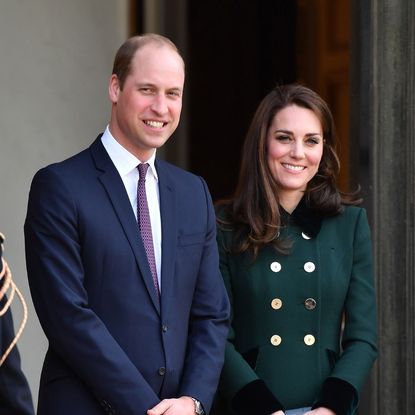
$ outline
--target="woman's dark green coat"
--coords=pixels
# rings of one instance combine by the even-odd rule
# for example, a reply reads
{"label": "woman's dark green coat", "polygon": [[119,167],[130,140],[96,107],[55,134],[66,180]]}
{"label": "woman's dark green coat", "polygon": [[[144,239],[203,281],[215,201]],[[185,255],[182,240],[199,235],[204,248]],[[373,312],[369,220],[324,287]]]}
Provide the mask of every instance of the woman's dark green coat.
{"label": "woman's dark green coat", "polygon": [[330,380],[349,387],[352,392],[347,400],[341,389],[334,387],[334,393],[339,393],[338,400],[346,399],[344,413],[354,414],[358,403],[359,392],[377,355],[376,340],[376,314],[370,233],[365,211],[356,207],[345,207],[342,214],[329,218],[320,219],[307,211],[296,220],[295,214],[279,236],[292,241],[291,253],[287,255],[280,254],[270,247],[263,249],[253,263],[248,254],[232,254],[229,249],[233,233],[219,225],[218,238],[221,270],[232,305],[232,323],[220,385],[219,394],[233,410],[226,413],[241,413],[242,409],[259,402],[258,410],[251,413],[259,415],[270,399],[278,402],[286,409],[313,405],[327,399],[323,395],[329,391]]}

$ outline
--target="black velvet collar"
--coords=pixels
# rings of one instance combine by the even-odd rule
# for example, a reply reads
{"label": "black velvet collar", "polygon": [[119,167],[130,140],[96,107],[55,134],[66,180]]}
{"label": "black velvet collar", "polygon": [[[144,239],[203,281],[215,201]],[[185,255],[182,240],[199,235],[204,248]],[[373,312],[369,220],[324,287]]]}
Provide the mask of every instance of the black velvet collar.
{"label": "black velvet collar", "polygon": [[317,236],[321,228],[323,217],[320,213],[313,209],[308,203],[305,196],[303,197],[300,202],[292,213],[290,214],[281,207],[281,220],[283,225],[293,224],[301,228],[304,233],[308,236],[313,238]]}

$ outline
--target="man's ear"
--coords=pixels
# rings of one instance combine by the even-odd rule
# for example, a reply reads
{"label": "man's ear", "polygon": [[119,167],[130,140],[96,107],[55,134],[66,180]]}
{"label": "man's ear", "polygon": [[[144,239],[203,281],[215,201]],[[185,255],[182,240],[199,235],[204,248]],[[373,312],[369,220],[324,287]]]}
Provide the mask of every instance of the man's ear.
{"label": "man's ear", "polygon": [[110,79],[109,81],[109,85],[108,89],[110,101],[114,104],[117,103],[120,91],[120,84],[117,75],[113,74]]}

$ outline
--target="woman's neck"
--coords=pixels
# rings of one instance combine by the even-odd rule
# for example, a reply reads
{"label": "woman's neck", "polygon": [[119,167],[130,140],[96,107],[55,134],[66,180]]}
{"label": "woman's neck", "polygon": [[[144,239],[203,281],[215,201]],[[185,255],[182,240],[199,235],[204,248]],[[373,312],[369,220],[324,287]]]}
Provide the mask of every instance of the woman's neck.
{"label": "woman's neck", "polygon": [[293,212],[301,200],[304,194],[303,192],[280,192],[279,195],[279,202],[286,212],[290,214]]}

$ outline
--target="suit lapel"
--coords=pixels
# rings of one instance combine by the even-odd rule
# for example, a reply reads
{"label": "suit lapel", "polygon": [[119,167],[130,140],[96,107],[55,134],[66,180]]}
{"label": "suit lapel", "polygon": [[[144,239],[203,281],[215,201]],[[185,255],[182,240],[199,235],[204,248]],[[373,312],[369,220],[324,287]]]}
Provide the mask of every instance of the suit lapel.
{"label": "suit lapel", "polygon": [[156,165],[159,181],[160,207],[162,234],[162,253],[161,276],[162,280],[161,289],[161,305],[164,316],[168,312],[171,300],[173,296],[174,276],[175,261],[177,242],[177,216],[176,195],[174,185],[168,172],[168,165],[161,160],[157,160]]}
{"label": "suit lapel", "polygon": [[122,180],[117,171],[103,145],[101,144],[100,135],[90,147],[91,153],[97,169],[101,171],[99,179],[104,187],[130,244],[146,287],[156,309],[160,314],[160,302],[155,290],[143,243],[138,230],[138,225]]}

